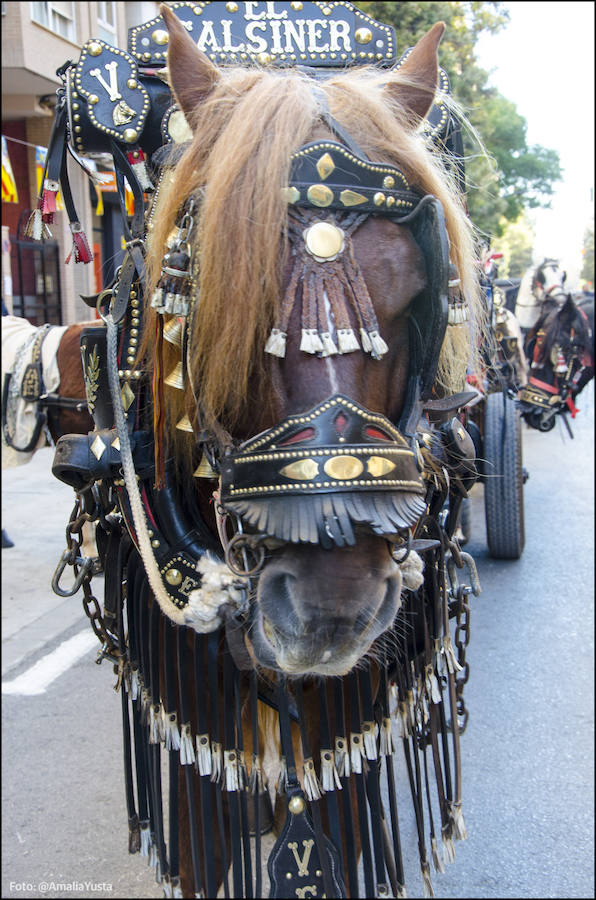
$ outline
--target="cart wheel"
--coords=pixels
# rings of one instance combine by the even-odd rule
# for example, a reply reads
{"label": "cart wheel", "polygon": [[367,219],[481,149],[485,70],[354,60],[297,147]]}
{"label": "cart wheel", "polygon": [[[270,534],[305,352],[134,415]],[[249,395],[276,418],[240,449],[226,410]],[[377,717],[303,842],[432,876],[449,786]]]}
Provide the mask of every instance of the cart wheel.
{"label": "cart wheel", "polygon": [[487,539],[490,557],[500,559],[520,559],[525,542],[523,495],[522,441],[521,420],[514,400],[500,393],[487,394],[485,402],[483,451],[485,476],[484,480]]}

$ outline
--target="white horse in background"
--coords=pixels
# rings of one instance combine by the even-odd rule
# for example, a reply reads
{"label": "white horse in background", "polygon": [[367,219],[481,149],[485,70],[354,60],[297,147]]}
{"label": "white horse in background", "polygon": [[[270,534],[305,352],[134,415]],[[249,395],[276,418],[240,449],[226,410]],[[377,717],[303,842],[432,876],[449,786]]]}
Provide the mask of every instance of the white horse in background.
{"label": "white horse in background", "polygon": [[521,328],[526,332],[534,326],[542,311],[543,303],[548,300],[553,301],[562,306],[567,296],[564,286],[566,278],[566,272],[560,268],[559,261],[552,258],[546,258],[537,266],[527,269],[521,281],[515,308],[515,315]]}

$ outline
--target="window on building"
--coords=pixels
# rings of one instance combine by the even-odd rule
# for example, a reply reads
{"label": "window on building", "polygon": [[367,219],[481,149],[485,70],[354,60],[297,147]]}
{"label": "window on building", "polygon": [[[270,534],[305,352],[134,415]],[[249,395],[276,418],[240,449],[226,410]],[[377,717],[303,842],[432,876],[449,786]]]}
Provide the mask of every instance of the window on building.
{"label": "window on building", "polygon": [[74,42],[76,41],[74,2],[57,2],[57,0],[52,0],[52,2],[31,2],[31,16],[33,21],[48,28],[56,34]]}
{"label": "window on building", "polygon": [[116,15],[116,2],[97,2],[97,15],[98,31],[97,36],[104,41],[113,45],[117,44]]}

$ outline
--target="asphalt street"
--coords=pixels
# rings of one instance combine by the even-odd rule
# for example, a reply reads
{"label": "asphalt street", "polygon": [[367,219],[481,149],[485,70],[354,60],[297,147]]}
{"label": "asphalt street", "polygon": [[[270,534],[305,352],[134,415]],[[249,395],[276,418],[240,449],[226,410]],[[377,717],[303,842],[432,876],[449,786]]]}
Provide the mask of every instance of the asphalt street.
{"label": "asphalt street", "polygon": [[[462,741],[464,806],[468,841],[456,843],[456,860],[443,874],[432,875],[437,898],[586,898],[594,896],[594,668],[594,402],[593,383],[582,395],[572,441],[560,427],[545,435],[523,428],[524,464],[531,475],[525,486],[526,546],[520,561],[500,561],[489,558],[485,536],[483,487],[477,485],[472,492],[473,537],[466,548],[476,559],[483,592],[471,601],[470,679],[464,694],[471,718]],[[127,854],[127,833],[121,760],[120,703],[112,689],[115,679],[109,664],[94,665],[95,647],[79,596],[64,600],[51,593],[50,580],[65,545],[65,528],[74,498],[73,491],[51,477],[52,450],[40,451],[29,465],[2,473],[2,525],[16,545],[2,551],[2,897],[159,897],[163,896],[144,860]],[[58,647],[76,647],[73,664],[54,670],[43,693],[27,692],[27,680]],[[422,897],[414,830],[405,825],[404,848],[408,897]],[[401,809],[408,809],[404,779]]]}

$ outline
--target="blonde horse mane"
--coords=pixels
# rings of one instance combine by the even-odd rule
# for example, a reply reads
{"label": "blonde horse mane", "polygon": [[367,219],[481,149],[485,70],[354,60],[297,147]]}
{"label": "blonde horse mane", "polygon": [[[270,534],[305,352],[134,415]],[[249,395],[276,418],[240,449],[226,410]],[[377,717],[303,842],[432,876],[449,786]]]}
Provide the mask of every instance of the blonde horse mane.
{"label": "blonde horse mane", "polygon": [[[199,398],[202,424],[218,422],[231,431],[247,408],[269,395],[258,388],[268,383],[268,369],[272,364],[263,349],[280,301],[287,250],[287,205],[280,190],[288,184],[291,154],[311,139],[315,128],[322,125],[311,78],[297,71],[279,72],[237,68],[223,70],[210,96],[197,108],[193,123],[194,137],[187,151],[165,181],[152,216],[148,257],[148,299],[159,279],[162,256],[182,202],[191,195],[201,195],[200,215],[193,248],[194,278],[188,375],[198,397],[188,388],[186,398],[167,405],[169,435],[182,412],[194,412]],[[480,322],[481,308],[478,293],[473,233],[454,180],[427,138],[409,121],[404,110],[386,94],[385,83],[405,81],[403,75],[366,68],[333,76],[322,83],[331,113],[372,159],[398,165],[414,189],[437,196],[444,208],[452,261],[457,267],[474,322]],[[462,390],[466,368],[473,364],[478,338],[472,327],[451,326],[441,354],[437,383],[445,390]],[[149,308],[141,353],[150,357],[155,313]],[[173,366],[177,359],[166,343],[165,367]]]}

